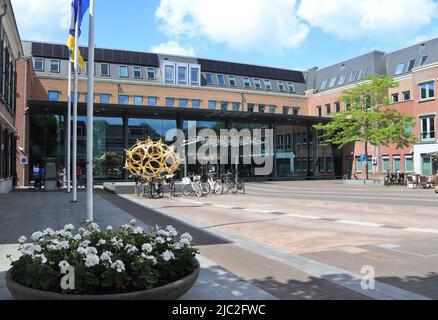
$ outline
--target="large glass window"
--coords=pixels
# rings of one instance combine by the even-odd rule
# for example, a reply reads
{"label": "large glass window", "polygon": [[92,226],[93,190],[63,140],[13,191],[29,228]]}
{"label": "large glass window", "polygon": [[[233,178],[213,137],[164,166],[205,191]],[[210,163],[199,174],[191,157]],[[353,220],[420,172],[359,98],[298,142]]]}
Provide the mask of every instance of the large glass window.
{"label": "large glass window", "polygon": [[401,160],[400,156],[393,156],[393,171],[401,171]]}
{"label": "large glass window", "polygon": [[166,137],[167,132],[176,129],[176,120],[148,119],[142,119],[130,118],[128,122],[129,129],[128,132],[128,145],[133,145],[136,143],[137,139],[141,140],[145,140],[150,137],[152,140],[156,141],[162,139],[164,142]]}
{"label": "large glass window", "polygon": [[241,103],[237,103],[235,101],[232,105],[232,110],[235,112],[241,111]]}
{"label": "large glass window", "polygon": [[401,62],[403,63],[399,63],[396,68],[395,75],[399,75],[403,73],[404,71],[405,66],[405,62]]}
{"label": "large glass window", "polygon": [[228,104],[229,106],[228,102],[222,101],[220,103],[221,109],[223,112],[227,112],[228,110]]}
{"label": "large glass window", "polygon": [[127,66],[120,66],[120,77],[124,78],[128,78],[129,77],[128,68]]}
{"label": "large glass window", "polygon": [[382,172],[387,172],[391,169],[390,168],[389,156],[383,156],[382,159]]}
{"label": "large glass window", "polygon": [[424,83],[419,85],[420,89],[420,98],[421,100],[425,100],[434,98],[435,94],[434,83],[434,81],[429,81],[431,82]]}
{"label": "large glass window", "polygon": [[414,172],[413,171],[413,157],[412,155],[409,155],[405,156],[405,172],[410,173]]}
{"label": "large glass window", "polygon": [[423,175],[427,176],[432,175],[432,164],[431,157],[429,156],[424,155],[423,157],[422,155],[422,175]]}
{"label": "large glass window", "polygon": [[53,101],[55,102],[59,100],[59,91],[51,90],[49,90],[48,93],[48,97],[49,101]]}
{"label": "large glass window", "polygon": [[44,59],[42,58],[35,58],[34,61],[34,67],[35,71],[39,71],[43,72],[44,70]]}
{"label": "large glass window", "polygon": [[427,117],[421,118],[421,138],[422,142],[431,142],[435,140],[435,118],[434,116],[431,116]]}

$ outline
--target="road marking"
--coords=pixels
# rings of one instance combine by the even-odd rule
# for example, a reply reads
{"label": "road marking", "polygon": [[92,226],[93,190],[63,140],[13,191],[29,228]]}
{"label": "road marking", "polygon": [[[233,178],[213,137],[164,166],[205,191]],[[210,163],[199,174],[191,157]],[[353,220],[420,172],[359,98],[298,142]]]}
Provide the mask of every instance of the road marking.
{"label": "road marking", "polygon": [[288,213],[285,215],[291,217],[300,218],[314,220],[320,220],[324,218],[321,217],[308,215],[304,215]]}
{"label": "road marking", "polygon": [[403,230],[411,232],[427,233],[431,233],[438,234],[438,230],[436,229],[419,228],[413,227],[409,227],[404,229]]}
{"label": "road marking", "polygon": [[356,225],[370,227],[379,228],[377,227],[382,227],[385,225],[381,224],[373,223],[359,221],[343,220],[338,220],[335,222],[339,223],[344,224]]}

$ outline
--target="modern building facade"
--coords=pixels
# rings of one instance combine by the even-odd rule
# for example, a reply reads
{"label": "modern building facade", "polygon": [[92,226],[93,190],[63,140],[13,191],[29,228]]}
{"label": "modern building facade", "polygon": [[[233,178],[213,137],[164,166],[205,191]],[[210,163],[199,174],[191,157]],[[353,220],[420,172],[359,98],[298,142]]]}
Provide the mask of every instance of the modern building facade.
{"label": "modern building facade", "polygon": [[[387,172],[399,170],[403,172],[427,175],[435,174],[438,170],[438,161],[432,154],[438,152],[438,142],[436,133],[438,106],[438,38],[393,52],[387,53],[376,51],[324,68],[311,70],[311,75],[306,94],[308,98],[309,115],[327,117],[347,107],[339,100],[345,90],[365,81],[366,76],[374,74],[391,76],[399,83],[399,87],[389,90],[388,94],[392,102],[390,107],[402,113],[414,116],[415,120],[415,126],[412,130],[418,138],[418,143],[407,148],[398,149],[394,146],[376,146],[371,148],[367,166],[369,173],[377,177]],[[362,143],[357,143],[347,147],[343,151],[343,171],[361,179],[363,168],[359,155],[364,154],[364,147]]]}
{"label": "modern building facade", "polygon": [[0,193],[8,192],[12,190],[16,181],[16,157],[17,135],[18,129],[16,124],[17,86],[17,60],[23,55],[21,43],[15,19],[10,0],[0,0]]}

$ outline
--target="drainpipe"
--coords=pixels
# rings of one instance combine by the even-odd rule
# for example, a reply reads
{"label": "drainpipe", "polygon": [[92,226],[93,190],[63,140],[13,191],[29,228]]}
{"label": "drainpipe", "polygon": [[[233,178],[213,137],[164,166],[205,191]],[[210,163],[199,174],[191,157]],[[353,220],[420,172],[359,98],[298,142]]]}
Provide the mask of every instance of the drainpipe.
{"label": "drainpipe", "polygon": [[[29,156],[27,153],[26,146],[26,121],[28,108],[27,104],[28,98],[28,63],[30,59],[30,57],[24,57],[23,60],[25,61],[25,65],[24,86],[24,92],[23,113],[23,117],[22,138],[22,143],[23,154]],[[25,188],[26,183],[25,178],[26,176],[25,171],[27,166],[23,165],[22,172],[22,187]]]}

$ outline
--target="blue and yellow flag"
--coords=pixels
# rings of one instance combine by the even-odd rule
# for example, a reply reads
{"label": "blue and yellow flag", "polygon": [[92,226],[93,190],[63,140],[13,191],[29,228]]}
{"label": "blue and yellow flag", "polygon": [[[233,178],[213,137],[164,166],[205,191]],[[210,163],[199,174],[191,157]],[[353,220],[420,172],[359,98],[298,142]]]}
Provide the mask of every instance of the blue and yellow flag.
{"label": "blue and yellow flag", "polygon": [[[69,32],[69,37],[66,44],[70,51],[71,55],[70,57],[71,61],[75,61],[76,52],[75,51],[75,31],[76,21],[78,18],[78,39],[81,34],[81,24],[84,16],[86,12],[89,8],[90,2],[89,0],[73,0],[71,7],[72,7],[71,14],[71,24]],[[85,63],[83,59],[79,50],[78,51],[78,62],[82,69],[85,70]]]}

